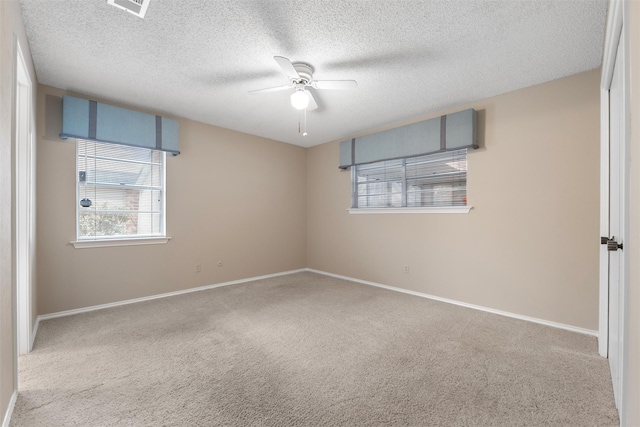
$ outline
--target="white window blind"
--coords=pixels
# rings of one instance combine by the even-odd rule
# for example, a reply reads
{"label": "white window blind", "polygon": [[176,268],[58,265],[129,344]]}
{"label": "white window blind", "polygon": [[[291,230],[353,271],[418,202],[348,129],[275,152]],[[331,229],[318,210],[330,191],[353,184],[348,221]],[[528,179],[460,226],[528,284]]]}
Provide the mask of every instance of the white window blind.
{"label": "white window blind", "polygon": [[78,139],[77,144],[77,240],[93,240],[150,237],[165,236],[165,152],[121,145],[89,141]]}
{"label": "white window blind", "polygon": [[467,163],[467,149],[461,149],[415,157],[382,161],[368,164],[359,165],[352,167],[352,208],[391,208],[442,207],[467,206],[466,187]]}

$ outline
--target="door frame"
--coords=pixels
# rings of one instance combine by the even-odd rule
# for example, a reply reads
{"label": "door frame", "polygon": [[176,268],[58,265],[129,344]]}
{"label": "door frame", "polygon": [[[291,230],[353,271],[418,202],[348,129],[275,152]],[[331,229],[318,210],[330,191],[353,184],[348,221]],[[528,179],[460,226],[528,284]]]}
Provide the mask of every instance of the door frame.
{"label": "door frame", "polygon": [[35,165],[34,122],[35,118],[33,100],[33,81],[31,77],[18,39],[14,35],[15,67],[14,106],[15,121],[14,126],[15,196],[14,200],[15,230],[15,260],[16,312],[15,316],[16,340],[16,355],[26,354],[32,350],[34,336],[32,329],[32,290],[34,274],[35,244]]}
{"label": "door frame", "polygon": [[[625,25],[628,5],[625,0],[611,0],[609,4],[605,40],[600,88],[601,100],[601,122],[600,209],[600,235],[609,237],[609,160],[610,150],[609,129],[610,125],[609,118],[610,110],[609,93],[619,45],[621,51],[619,66],[623,67],[622,91],[623,101],[621,112],[624,125],[621,131],[621,156],[625,165],[629,146],[630,125],[629,112],[628,25]],[[621,415],[626,402],[623,394],[625,389],[625,374],[627,366],[625,331],[628,324],[628,313],[625,309],[628,290],[628,270],[629,262],[628,255],[623,249],[620,259],[622,264],[620,281],[619,334],[622,344],[617,362],[620,370],[620,382],[618,386],[618,410]],[[609,331],[609,254],[605,245],[600,245],[599,304],[599,318],[598,351],[601,356],[608,357]],[[629,234],[628,181],[628,168],[625,166],[622,171],[622,200],[623,236],[618,236],[621,242],[627,242]]]}

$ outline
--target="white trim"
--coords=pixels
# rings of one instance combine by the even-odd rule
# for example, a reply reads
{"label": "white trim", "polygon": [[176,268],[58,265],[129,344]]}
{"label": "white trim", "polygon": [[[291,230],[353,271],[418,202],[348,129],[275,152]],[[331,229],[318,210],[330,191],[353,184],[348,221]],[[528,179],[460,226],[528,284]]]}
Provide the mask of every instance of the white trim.
{"label": "white trim", "polygon": [[167,222],[167,208],[166,204],[167,198],[167,176],[166,163],[167,163],[166,159],[167,153],[164,151],[162,151],[162,185],[163,189],[162,194],[162,223],[161,232],[163,236],[167,236],[167,228],[166,230]]}
{"label": "white trim", "polygon": [[77,249],[104,247],[129,246],[141,245],[162,244],[168,243],[171,237],[151,237],[149,238],[140,238],[118,239],[92,240],[73,241],[69,242]]}
{"label": "white trim", "polygon": [[[610,174],[609,165],[604,166],[604,162],[609,162],[609,116],[610,112],[609,91],[616,62],[616,56],[618,49],[622,50],[620,66],[623,70],[622,88],[623,104],[621,111],[624,126],[621,137],[622,141],[621,154],[622,162],[625,166],[621,172],[622,201],[621,205],[622,213],[621,235],[623,244],[627,245],[629,234],[628,179],[627,152],[629,148],[630,123],[629,114],[629,101],[630,93],[629,68],[628,25],[625,25],[628,8],[628,2],[621,0],[611,0],[609,4],[604,49],[601,80],[601,232],[604,228],[608,234],[609,222],[609,186]],[[625,308],[628,303],[628,270],[630,263],[627,252],[623,251],[620,261],[622,265],[620,277],[619,324],[618,335],[622,341],[616,362],[618,366],[619,380],[612,379],[616,394],[616,403],[621,425],[626,425],[626,408],[629,404],[625,392],[627,381],[626,374],[628,366],[626,331],[629,320],[629,312]],[[601,250],[600,266],[599,309],[599,354],[610,357],[608,353],[609,341],[609,272],[608,255],[605,263]],[[606,227],[603,223],[606,218]]]}
{"label": "white trim", "polygon": [[222,287],[270,278],[288,275],[308,271],[304,269],[293,270],[277,273],[253,277],[199,287],[144,297],[93,306],[82,308],[63,311],[38,316],[37,323],[41,321],[93,311],[115,307],[163,298]]}
{"label": "white trim", "polygon": [[[630,64],[630,35],[627,17],[629,16],[629,1],[616,1],[622,10],[620,16],[622,31],[620,43],[623,49],[623,120],[624,125],[621,154],[622,173],[621,184],[622,200],[621,204],[622,214],[621,234],[625,245],[629,249],[630,235],[630,210],[629,205],[630,195],[629,191],[630,185],[630,175],[629,168],[630,158],[631,114],[630,101],[631,97]],[[622,250],[620,260],[622,264],[620,281],[619,318],[619,330],[620,342],[619,356],[620,378],[618,408],[621,425],[627,425],[626,417],[629,412],[627,408],[637,403],[628,401],[626,392],[629,381],[627,373],[629,369],[629,361],[628,353],[629,343],[628,339],[629,313],[628,307],[629,303],[629,272],[630,264],[629,251]]]}
{"label": "white trim", "polygon": [[11,398],[3,419],[2,427],[9,427],[11,418],[17,398],[17,391],[14,391]]}
{"label": "white trim", "polygon": [[[608,236],[609,230],[609,92],[616,58],[616,54],[622,33],[623,15],[622,1],[609,1],[601,77],[601,98],[600,121],[601,136],[600,173],[600,237]],[[608,344],[609,276],[608,251],[601,246],[600,253],[599,298],[599,323],[598,346],[599,354],[604,357],[608,357]]]}
{"label": "white trim", "polygon": [[[600,164],[600,237],[610,237],[609,234],[609,90],[601,87],[601,96],[600,127],[601,131]],[[601,244],[599,256],[599,323],[598,346],[599,354],[603,357],[608,357],[608,309],[609,303],[608,299],[609,287],[609,255],[606,245]]]}
{"label": "white trim", "polygon": [[564,324],[531,317],[471,304],[418,292],[354,278],[350,277],[326,272],[308,268],[307,271],[332,277],[372,286],[434,300],[477,310],[539,324],[578,333],[593,336],[597,336],[597,331]]}
{"label": "white trim", "polygon": [[467,214],[472,208],[472,206],[454,206],[452,207],[433,207],[411,208],[351,208],[347,210],[349,214],[417,214],[439,214],[443,213],[452,214]]}
{"label": "white trim", "polygon": [[621,5],[623,1],[613,0],[609,2],[607,18],[605,40],[601,73],[601,88],[609,90],[613,76],[613,71],[617,49],[622,32],[623,20],[623,9]]}
{"label": "white trim", "polygon": [[14,34],[15,56],[15,85],[14,89],[15,129],[13,139],[16,170],[14,187],[15,195],[14,206],[15,222],[15,254],[16,316],[17,355],[27,354],[30,349],[29,344],[31,340],[31,291],[34,273],[33,259],[35,247],[34,235],[35,221],[34,197],[35,193],[35,181],[34,177],[35,169],[34,159],[35,151],[33,135],[34,134],[33,83],[18,39]]}

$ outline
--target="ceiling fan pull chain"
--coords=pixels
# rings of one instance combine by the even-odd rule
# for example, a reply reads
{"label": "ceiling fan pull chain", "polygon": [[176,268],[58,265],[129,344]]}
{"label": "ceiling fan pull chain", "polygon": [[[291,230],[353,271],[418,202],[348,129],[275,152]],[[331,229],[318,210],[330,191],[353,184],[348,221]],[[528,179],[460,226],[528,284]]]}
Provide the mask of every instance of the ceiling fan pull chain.
{"label": "ceiling fan pull chain", "polygon": [[307,109],[304,109],[304,117],[303,132],[303,136],[307,136]]}

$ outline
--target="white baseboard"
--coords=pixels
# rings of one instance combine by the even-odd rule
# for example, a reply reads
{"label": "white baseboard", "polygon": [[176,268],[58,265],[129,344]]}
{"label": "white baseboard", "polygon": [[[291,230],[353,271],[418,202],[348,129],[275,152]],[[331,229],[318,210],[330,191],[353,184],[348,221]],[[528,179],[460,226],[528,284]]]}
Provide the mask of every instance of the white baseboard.
{"label": "white baseboard", "polygon": [[302,272],[310,272],[354,282],[421,297],[447,303],[504,316],[561,329],[597,337],[599,331],[591,330],[546,320],[503,311],[453,300],[423,293],[377,283],[337,274],[322,271],[308,268],[301,269],[254,277],[172,292],[116,302],[47,314],[38,316],[36,322],[32,336],[32,346],[40,321],[114,307],[194,292],[248,282],[263,279],[287,275]]}
{"label": "white baseboard", "polygon": [[33,327],[30,339],[29,349],[29,353],[33,348],[33,347],[38,329],[40,321],[40,316],[38,316]]}
{"label": "white baseboard", "polygon": [[577,333],[589,335],[597,337],[599,331],[586,329],[569,325],[517,314],[471,304],[418,292],[367,281],[362,280],[350,277],[312,269],[307,268],[306,271],[363,284],[412,295],[452,304],[490,313],[504,316],[562,329]]}
{"label": "white baseboard", "polygon": [[83,313],[98,310],[136,303],[185,294],[200,291],[258,280],[282,276],[307,271],[307,269],[294,270],[237,280],[188,289],[138,298],[121,301],[99,305],[41,315],[37,317],[36,326],[41,321]]}
{"label": "white baseboard", "polygon": [[14,391],[11,398],[3,419],[2,427],[9,427],[10,422],[11,418],[17,398],[17,391]]}

